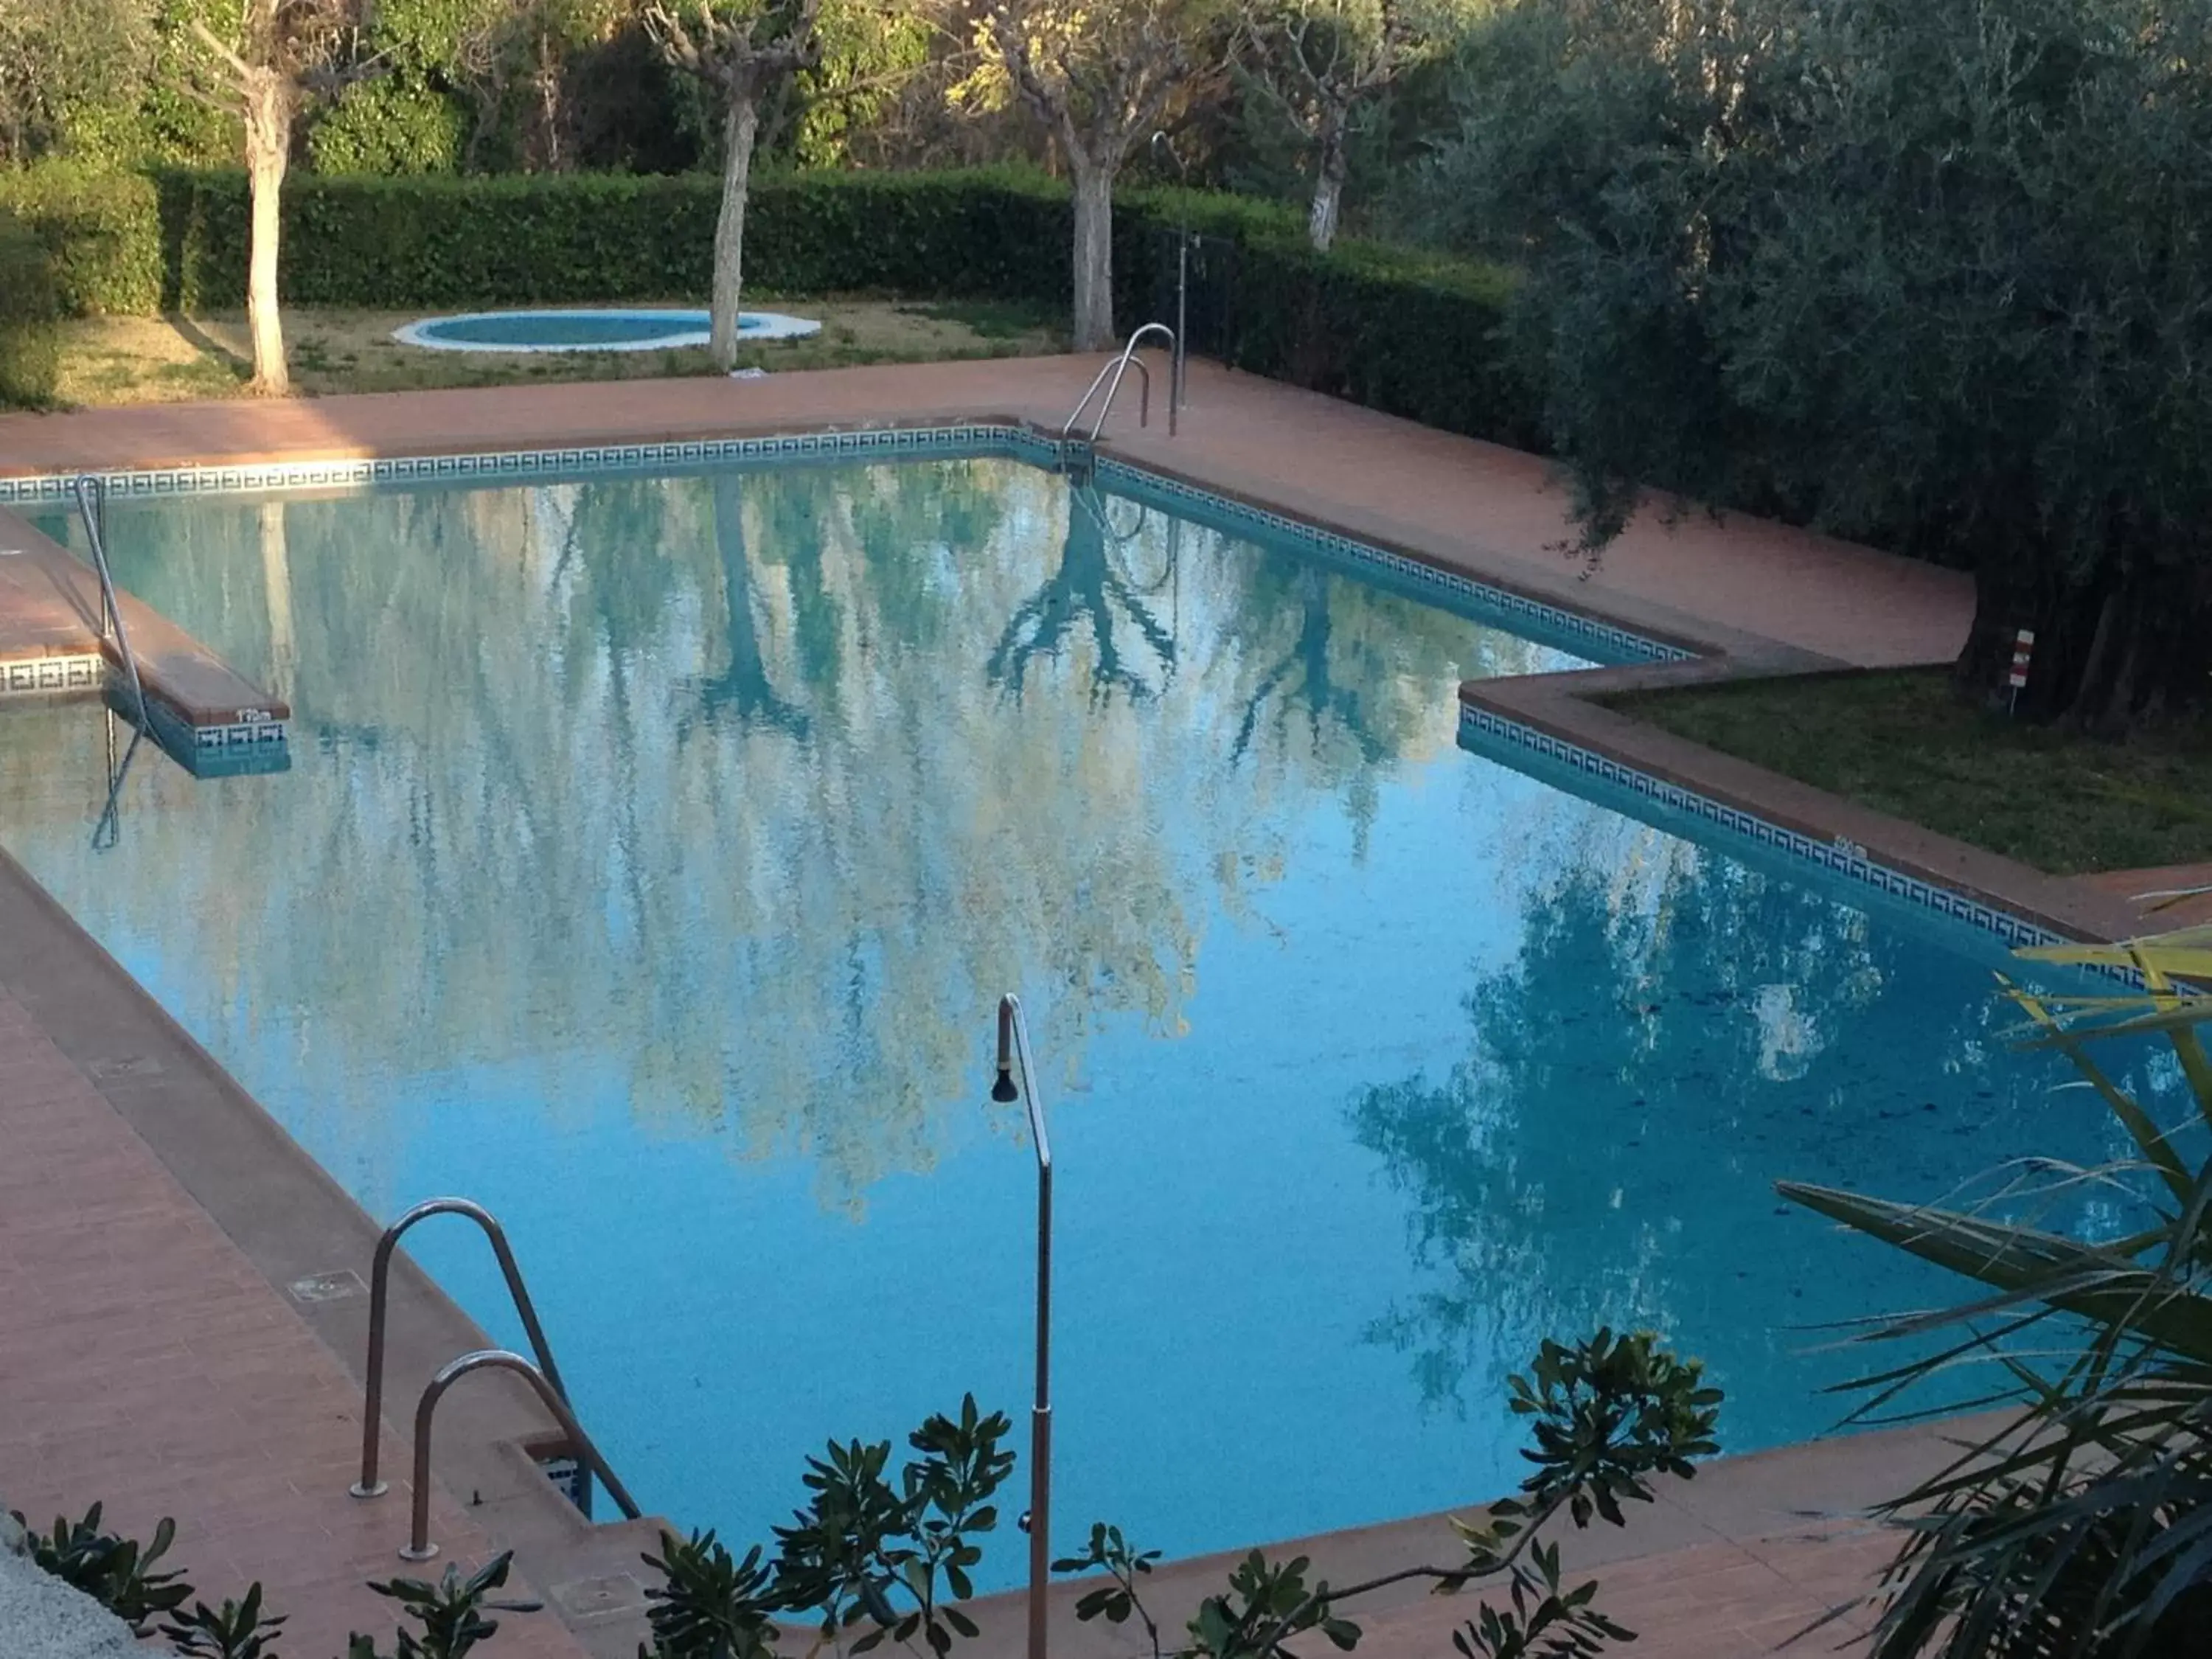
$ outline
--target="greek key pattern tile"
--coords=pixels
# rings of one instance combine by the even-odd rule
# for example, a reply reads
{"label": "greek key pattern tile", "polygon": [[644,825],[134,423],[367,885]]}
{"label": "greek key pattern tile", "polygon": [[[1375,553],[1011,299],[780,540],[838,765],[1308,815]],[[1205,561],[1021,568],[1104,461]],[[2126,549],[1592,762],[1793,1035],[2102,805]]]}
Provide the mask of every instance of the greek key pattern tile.
{"label": "greek key pattern tile", "polygon": [[[1626,766],[1604,756],[1489,711],[1462,703],[1462,731],[1525,750],[1762,846],[1798,857],[1847,879],[1985,931],[2014,947],[2064,943],[2063,937],[2023,918],[1873,860],[1862,847],[1845,840],[1822,842]],[[2113,977],[2136,983],[2136,975],[2126,970],[2106,970]]]}
{"label": "greek key pattern tile", "polygon": [[[132,498],[470,482],[496,483],[549,476],[686,466],[729,461],[848,455],[921,455],[1011,446],[1018,430],[1003,424],[981,423],[930,428],[892,428],[750,438],[524,450],[371,459],[310,460],[246,466],[197,466],[118,471],[105,475],[112,495]],[[65,501],[73,475],[51,474],[0,479],[0,505]],[[1052,445],[1036,446],[1050,454]]]}
{"label": "greek key pattern tile", "polygon": [[0,662],[0,695],[35,694],[98,690],[105,684],[106,666],[104,658],[97,653],[67,653]]}

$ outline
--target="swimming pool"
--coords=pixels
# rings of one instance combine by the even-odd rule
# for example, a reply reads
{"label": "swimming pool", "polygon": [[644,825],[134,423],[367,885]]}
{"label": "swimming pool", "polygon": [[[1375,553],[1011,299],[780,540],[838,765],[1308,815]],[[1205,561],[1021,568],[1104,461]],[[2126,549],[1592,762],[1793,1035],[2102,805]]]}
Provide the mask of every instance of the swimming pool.
{"label": "swimming pool", "polygon": [[[1984,938],[1748,853],[1701,847],[1458,746],[1458,681],[1568,665],[1598,649],[1437,599],[1409,580],[993,456],[739,468],[308,496],[116,502],[109,532],[119,579],[294,706],[291,774],[205,785],[155,766],[132,773],[112,851],[89,836],[105,789],[96,724],[80,708],[0,718],[0,839],[376,1215],[459,1190],[506,1218],[587,1425],[649,1510],[757,1539],[798,1500],[800,1458],[830,1435],[893,1437],[966,1390],[1018,1413],[1026,1387],[1031,1173],[1017,1108],[988,1101],[994,999],[1024,993],[1052,1099],[1058,1182],[1057,1506],[1066,1541],[1097,1516],[1177,1554],[1435,1510],[1512,1486],[1521,1471],[1498,1385],[1542,1337],[1607,1321],[1657,1324],[1729,1387],[1724,1437],[1737,1450],[1819,1433],[1838,1410],[1814,1390],[1854,1368],[1807,1328],[1943,1294],[1943,1281],[1776,1203],[1777,1175],[1926,1196],[2013,1154],[2099,1155],[2103,1123],[2049,1062],[2002,1047]],[[410,1245],[496,1336],[520,1340],[491,1267],[468,1238],[425,1231]],[[1013,1583],[1020,1549],[1003,1539],[982,1582]]]}
{"label": "swimming pool", "polygon": [[[665,308],[559,308],[457,314],[422,319],[394,331],[392,337],[400,343],[441,350],[513,352],[634,351],[702,346],[709,343],[711,319],[708,311]],[[799,338],[819,333],[820,322],[777,313],[740,313],[738,322],[740,337],[759,340]]]}

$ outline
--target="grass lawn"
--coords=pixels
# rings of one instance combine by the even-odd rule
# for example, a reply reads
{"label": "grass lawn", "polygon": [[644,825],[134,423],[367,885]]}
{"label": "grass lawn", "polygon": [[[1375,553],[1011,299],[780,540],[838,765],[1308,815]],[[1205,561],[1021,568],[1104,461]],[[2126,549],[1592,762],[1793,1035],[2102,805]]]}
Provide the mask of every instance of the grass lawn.
{"label": "grass lawn", "polygon": [[2060,875],[2212,860],[2212,723],[2143,732],[2118,744],[2016,723],[1954,699],[1943,670],[1753,682],[1613,698],[1610,705],[1670,731],[1863,804]]}
{"label": "grass lawn", "polygon": [[[284,317],[295,386],[306,395],[709,374],[713,370],[704,348],[666,351],[485,354],[438,351],[399,345],[392,331],[431,313],[289,307]],[[808,339],[759,342],[741,348],[739,364],[778,371],[886,362],[1036,355],[1067,349],[1065,316],[1005,301],[909,303],[862,298],[783,299],[748,292],[745,304],[821,319],[823,330]],[[251,368],[243,311],[192,316],[82,318],[64,324],[59,397],[65,404],[94,406],[239,396]]]}

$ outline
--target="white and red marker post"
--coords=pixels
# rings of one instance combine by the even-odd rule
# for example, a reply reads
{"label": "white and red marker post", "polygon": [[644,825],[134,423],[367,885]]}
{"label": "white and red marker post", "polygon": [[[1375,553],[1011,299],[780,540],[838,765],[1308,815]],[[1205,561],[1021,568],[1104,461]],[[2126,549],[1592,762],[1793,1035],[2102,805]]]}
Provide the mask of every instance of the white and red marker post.
{"label": "white and red marker post", "polygon": [[2027,684],[2035,638],[2033,630],[2023,628],[2016,632],[2015,647],[2008,676],[2008,685],[2010,689],[2010,713],[2016,714],[2017,702],[2021,691]]}

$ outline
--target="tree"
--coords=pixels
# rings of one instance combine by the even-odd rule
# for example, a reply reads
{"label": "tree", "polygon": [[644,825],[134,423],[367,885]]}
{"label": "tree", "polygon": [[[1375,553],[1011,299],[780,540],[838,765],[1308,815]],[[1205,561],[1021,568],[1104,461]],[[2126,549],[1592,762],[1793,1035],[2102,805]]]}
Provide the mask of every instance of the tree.
{"label": "tree", "polygon": [[249,389],[266,396],[287,395],[289,383],[279,308],[278,264],[282,186],[289,165],[295,120],[309,97],[331,92],[374,69],[374,64],[347,64],[374,9],[374,0],[241,0],[228,40],[214,30],[204,15],[192,16],[187,27],[198,52],[189,59],[198,78],[191,91],[240,119],[252,199],[247,307],[254,369]]}
{"label": "tree", "polygon": [[710,351],[716,366],[726,372],[735,367],[738,332],[744,228],[750,168],[764,94],[819,61],[821,49],[817,30],[821,0],[649,0],[643,13],[646,26],[672,65],[697,79],[719,106],[722,118],[722,188],[714,246]]}
{"label": "tree", "polygon": [[1314,173],[1308,232],[1314,248],[1326,252],[1338,231],[1353,123],[1412,70],[1446,48],[1458,27],[1449,0],[1285,0],[1251,19],[1249,35],[1257,60],[1254,84],[1279,104],[1310,148]]}
{"label": "tree", "polygon": [[151,54],[152,21],[149,0],[0,0],[0,162],[23,162],[67,145],[70,128],[89,110],[127,104]]}
{"label": "tree", "polygon": [[1639,506],[1638,486],[1793,517],[1972,568],[1979,602],[1956,678],[1973,696],[1998,695],[2016,629],[2038,635],[2021,713],[2111,730],[2207,697],[2212,671],[2212,388],[2194,367],[2212,345],[2212,286],[2200,240],[2212,208],[2212,87],[2201,72],[2212,43],[2212,14],[2150,0],[1982,0],[1933,7],[1884,0],[1535,1],[1501,17],[1475,52],[1492,71],[1464,96],[1462,132],[1435,173],[1433,198],[1450,234],[1528,264],[1517,337],[1546,400],[1550,437],[1575,473],[1589,544],[1601,545]]}
{"label": "tree", "polygon": [[1148,141],[1173,100],[1190,98],[1218,79],[1226,66],[1229,34],[1207,0],[1130,0],[1099,8],[1079,0],[992,0],[976,27],[982,67],[953,89],[956,102],[990,109],[1016,100],[1043,124],[1067,167],[1073,189],[1073,331],[1078,350],[1099,350],[1113,343],[1112,192],[1118,173],[1139,145]]}

